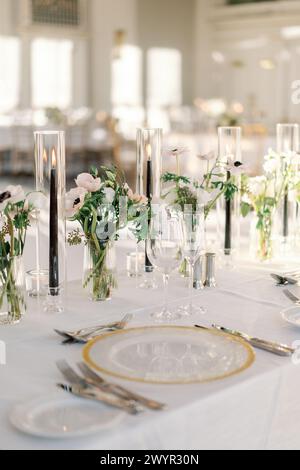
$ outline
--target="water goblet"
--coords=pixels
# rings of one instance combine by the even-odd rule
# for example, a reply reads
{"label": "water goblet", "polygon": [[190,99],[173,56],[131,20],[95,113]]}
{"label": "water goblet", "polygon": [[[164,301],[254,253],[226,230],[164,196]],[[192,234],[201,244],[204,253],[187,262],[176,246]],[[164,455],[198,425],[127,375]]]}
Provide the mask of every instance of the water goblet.
{"label": "water goblet", "polygon": [[197,210],[188,210],[181,214],[180,220],[181,222],[181,233],[182,237],[181,250],[183,256],[187,261],[190,268],[189,289],[189,300],[188,304],[180,309],[181,313],[186,316],[190,316],[198,313],[202,314],[206,313],[205,308],[194,305],[193,298],[194,288],[193,290],[194,280],[194,272],[196,263],[200,257],[205,253],[205,241],[204,218],[204,208],[198,206]]}
{"label": "water goblet", "polygon": [[170,311],[168,305],[168,295],[169,279],[172,272],[179,268],[182,260],[178,255],[180,251],[181,237],[180,233],[181,229],[178,217],[172,214],[164,208],[160,208],[157,213],[153,213],[149,229],[147,248],[148,257],[155,269],[163,275],[164,287],[164,306],[162,311],[153,313],[152,317],[159,322],[170,322],[178,320],[181,316],[179,312]]}

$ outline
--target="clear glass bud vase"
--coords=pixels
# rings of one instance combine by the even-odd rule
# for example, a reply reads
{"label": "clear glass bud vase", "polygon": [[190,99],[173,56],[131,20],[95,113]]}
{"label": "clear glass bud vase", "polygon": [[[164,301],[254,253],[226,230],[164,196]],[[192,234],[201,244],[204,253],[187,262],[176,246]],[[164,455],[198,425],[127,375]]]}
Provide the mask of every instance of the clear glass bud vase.
{"label": "clear glass bud vase", "polygon": [[250,256],[255,259],[261,262],[268,262],[274,259],[276,254],[278,251],[278,238],[276,235],[277,231],[277,227],[275,213],[275,209],[274,211],[262,218],[255,214],[253,217],[251,225],[250,248]]}
{"label": "clear glass bud vase", "polygon": [[21,320],[26,311],[25,294],[25,281],[23,261],[22,256],[14,257],[4,261],[3,259],[0,263],[0,325],[9,325],[18,324]]}
{"label": "clear glass bud vase", "polygon": [[111,241],[106,241],[104,242],[99,242],[96,247],[95,242],[88,242],[85,247],[84,262],[83,287],[89,290],[91,300],[97,302],[111,300],[113,289],[117,288],[116,271],[116,261],[115,244]]}

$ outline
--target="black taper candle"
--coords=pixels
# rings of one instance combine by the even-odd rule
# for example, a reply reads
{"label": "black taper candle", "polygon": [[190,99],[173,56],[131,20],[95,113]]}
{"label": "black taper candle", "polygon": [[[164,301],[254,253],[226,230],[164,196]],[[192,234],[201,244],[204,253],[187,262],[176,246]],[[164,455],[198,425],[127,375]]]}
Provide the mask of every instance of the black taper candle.
{"label": "black taper candle", "polygon": [[[148,198],[149,216],[148,222],[150,226],[151,217],[150,212],[151,208],[152,192],[152,169],[151,152],[151,148],[147,148],[148,152],[147,159],[147,172],[146,193],[146,197]],[[146,241],[145,252],[145,271],[148,272],[152,272],[153,268],[152,264],[149,259],[147,252],[147,246],[148,240]]]}
{"label": "black taper candle", "polygon": [[57,189],[56,168],[51,168],[50,185],[50,202],[49,225],[49,288],[51,296],[58,295],[59,282],[58,249],[58,206]]}
{"label": "black taper candle", "polygon": [[[229,199],[225,198],[225,236],[224,249],[225,255],[230,255],[232,246],[231,244],[232,228],[232,203],[231,199]],[[229,181],[231,177],[231,173],[227,171],[227,181]]]}
{"label": "black taper candle", "polygon": [[286,238],[289,236],[289,199],[288,190],[287,188],[284,196],[283,213],[283,237]]}

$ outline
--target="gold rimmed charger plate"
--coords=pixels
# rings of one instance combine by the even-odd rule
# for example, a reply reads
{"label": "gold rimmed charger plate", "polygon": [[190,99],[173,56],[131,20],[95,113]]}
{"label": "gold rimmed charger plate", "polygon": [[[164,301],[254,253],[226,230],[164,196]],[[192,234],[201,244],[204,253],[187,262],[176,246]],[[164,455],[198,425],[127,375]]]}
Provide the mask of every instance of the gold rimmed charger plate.
{"label": "gold rimmed charger plate", "polygon": [[241,339],[212,330],[202,330],[190,327],[170,326],[148,326],[150,327],[135,328],[108,333],[96,338],[85,346],[83,350],[83,358],[86,364],[96,371],[117,378],[130,381],[151,384],[172,385],[204,383],[223,379],[240,373],[251,367],[255,359],[255,354],[250,345]]}

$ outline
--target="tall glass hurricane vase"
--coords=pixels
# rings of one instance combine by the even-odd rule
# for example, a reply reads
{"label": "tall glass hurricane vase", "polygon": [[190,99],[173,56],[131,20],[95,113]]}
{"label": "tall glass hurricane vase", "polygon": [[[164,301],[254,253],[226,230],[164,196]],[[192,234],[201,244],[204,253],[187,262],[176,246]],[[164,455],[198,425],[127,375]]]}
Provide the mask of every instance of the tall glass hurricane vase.
{"label": "tall glass hurricane vase", "polygon": [[[150,207],[152,201],[158,201],[161,196],[162,157],[162,129],[137,129],[137,151],[136,190],[137,194],[147,196],[149,207]],[[147,244],[148,240],[145,243],[145,272],[141,286],[141,288],[150,289],[157,288],[157,287],[153,273],[153,266],[148,256]]]}
{"label": "tall glass hurricane vase", "polygon": [[35,162],[36,190],[41,192],[45,198],[45,209],[37,215],[36,254],[36,273],[41,273],[42,278],[48,270],[49,276],[49,292],[52,298],[57,297],[56,301],[64,288],[66,272],[66,234],[65,211],[66,178],[65,169],[65,137],[64,132],[56,131],[50,132],[35,132]]}
{"label": "tall glass hurricane vase", "polygon": [[241,163],[242,159],[241,152],[241,127],[220,127],[218,130],[218,165],[224,177],[224,181],[227,189],[219,200],[217,206],[217,220],[218,234],[220,250],[225,266],[229,267],[233,267],[239,252],[240,246],[240,189],[241,179],[236,171]]}
{"label": "tall glass hurricane vase", "polygon": [[288,253],[295,245],[297,234],[297,224],[299,208],[297,201],[296,193],[293,189],[293,177],[299,174],[298,156],[299,148],[299,124],[277,124],[277,153],[279,154],[281,162],[281,168],[278,176],[279,184],[283,185],[282,196],[278,206],[277,222],[279,231],[279,239],[282,254]]}

